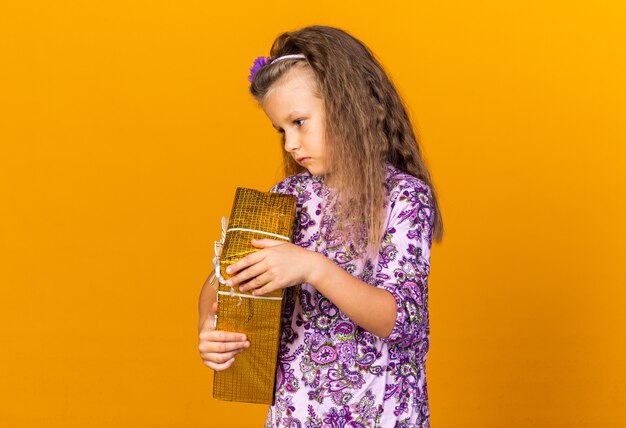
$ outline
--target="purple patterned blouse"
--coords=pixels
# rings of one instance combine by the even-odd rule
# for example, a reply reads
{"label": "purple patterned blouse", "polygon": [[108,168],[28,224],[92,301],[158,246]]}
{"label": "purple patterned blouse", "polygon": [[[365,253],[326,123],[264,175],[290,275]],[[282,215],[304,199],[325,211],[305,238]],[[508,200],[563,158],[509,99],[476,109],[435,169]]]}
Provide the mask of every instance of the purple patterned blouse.
{"label": "purple patterned blouse", "polygon": [[275,402],[269,409],[265,427],[315,428],[330,427],[429,427],[429,409],[425,371],[425,361],[429,346],[429,326],[427,296],[431,240],[434,215],[430,189],[424,182],[389,165],[385,185],[388,190],[384,236],[376,257],[354,258],[349,249],[341,246],[333,229],[334,221],[328,208],[332,200],[332,192],[321,179],[306,172],[287,178],[275,186],[272,192],[297,195],[297,220],[295,225],[294,242],[302,247],[322,253],[347,271],[369,284],[388,290],[397,300],[397,318],[390,336],[383,339],[359,327],[309,283],[286,289],[282,331],[276,380]]}

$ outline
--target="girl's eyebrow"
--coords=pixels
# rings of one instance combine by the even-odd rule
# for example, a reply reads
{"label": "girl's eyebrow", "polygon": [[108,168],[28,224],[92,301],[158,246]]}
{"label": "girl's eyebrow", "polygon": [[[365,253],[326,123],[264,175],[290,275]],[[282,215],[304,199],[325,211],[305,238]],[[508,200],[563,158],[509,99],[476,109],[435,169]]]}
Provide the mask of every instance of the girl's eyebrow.
{"label": "girl's eyebrow", "polygon": [[[284,121],[289,122],[293,119],[298,117],[304,114],[304,112],[299,110],[293,110],[292,112],[288,113]],[[272,124],[272,125],[275,129],[280,130],[280,127],[279,127],[273,123]]]}
{"label": "girl's eyebrow", "polygon": [[294,110],[288,114],[285,119],[287,121],[289,121],[295,118],[304,114],[304,112],[299,110]]}

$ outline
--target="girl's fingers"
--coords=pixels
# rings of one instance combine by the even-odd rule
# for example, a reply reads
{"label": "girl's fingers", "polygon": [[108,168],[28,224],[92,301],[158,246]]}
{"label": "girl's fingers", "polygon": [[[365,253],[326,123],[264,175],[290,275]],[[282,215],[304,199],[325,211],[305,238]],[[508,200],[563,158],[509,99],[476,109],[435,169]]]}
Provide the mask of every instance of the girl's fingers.
{"label": "girl's fingers", "polygon": [[242,349],[234,351],[225,353],[212,353],[210,352],[201,354],[201,358],[205,361],[210,362],[217,364],[223,364],[234,358],[238,354],[244,350]]}
{"label": "girl's fingers", "polygon": [[259,248],[264,248],[271,247],[283,244],[286,242],[272,239],[259,239],[257,240],[252,240],[251,243],[254,247]]}
{"label": "girl's fingers", "polygon": [[228,368],[234,363],[235,360],[236,359],[232,358],[224,363],[216,363],[209,361],[204,361],[204,363],[207,367],[211,368],[216,371],[220,371],[224,370]]}
{"label": "girl's fingers", "polygon": [[252,279],[239,287],[241,291],[249,291],[260,288],[264,286],[271,281],[271,275],[266,272]]}
{"label": "girl's fingers", "polygon": [[245,342],[247,339],[245,335],[241,333],[229,332],[210,329],[212,330],[205,330],[200,333],[199,337],[201,341],[214,342]]}
{"label": "girl's fingers", "polygon": [[263,254],[261,251],[257,251],[250,254],[238,261],[229,266],[226,270],[226,274],[233,275],[242,270],[248,267],[256,264],[263,259]]}
{"label": "girl's fingers", "polygon": [[256,277],[264,272],[265,268],[262,263],[258,263],[251,266],[241,271],[236,275],[231,277],[227,282],[227,284],[233,286],[244,283]]}
{"label": "girl's fingers", "polygon": [[197,346],[201,354],[226,354],[237,351],[242,350],[249,347],[249,342],[245,341],[246,342],[202,342]]}
{"label": "girl's fingers", "polygon": [[254,296],[259,296],[267,294],[272,292],[280,288],[275,282],[271,281],[269,282],[268,282],[263,286],[253,291]]}

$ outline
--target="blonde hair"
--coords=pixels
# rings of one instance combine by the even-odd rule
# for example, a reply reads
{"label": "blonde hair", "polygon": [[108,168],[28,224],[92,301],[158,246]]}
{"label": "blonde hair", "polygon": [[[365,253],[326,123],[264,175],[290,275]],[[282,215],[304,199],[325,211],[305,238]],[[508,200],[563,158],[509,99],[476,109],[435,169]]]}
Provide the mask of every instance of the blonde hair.
{"label": "blonde hair", "polygon": [[[443,223],[435,190],[427,168],[422,158],[418,140],[403,102],[392,82],[367,46],[346,32],[337,28],[321,26],[311,26],[296,31],[283,33],[275,39],[270,52],[271,58],[302,53],[307,59],[290,58],[275,62],[259,69],[251,83],[250,92],[261,103],[269,90],[288,70],[297,65],[310,68],[314,76],[315,88],[323,101],[327,120],[333,126],[326,126],[327,155],[329,170],[337,196],[334,212],[340,229],[348,230],[355,226],[354,230],[364,229],[368,248],[376,248],[382,241],[386,192],[384,185],[388,163],[422,180],[430,189],[434,213],[433,240],[440,241],[443,236]],[[290,175],[305,171],[287,152],[283,152],[285,173]],[[357,246],[358,238],[349,234],[350,241]]]}

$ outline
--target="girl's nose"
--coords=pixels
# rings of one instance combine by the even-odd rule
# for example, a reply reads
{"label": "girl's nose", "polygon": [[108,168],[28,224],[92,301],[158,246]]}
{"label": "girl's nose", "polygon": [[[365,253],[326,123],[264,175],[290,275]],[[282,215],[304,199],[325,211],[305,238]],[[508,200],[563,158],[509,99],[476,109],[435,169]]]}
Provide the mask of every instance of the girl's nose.
{"label": "girl's nose", "polygon": [[284,137],[284,147],[286,151],[290,152],[295,150],[299,147],[299,143],[297,137],[297,136],[292,133],[285,132]]}

